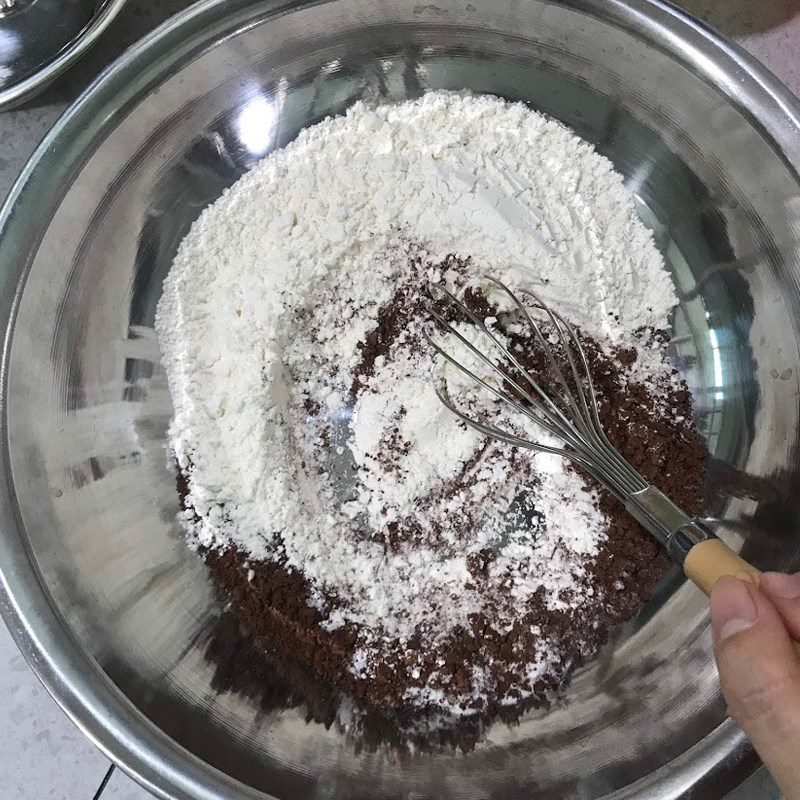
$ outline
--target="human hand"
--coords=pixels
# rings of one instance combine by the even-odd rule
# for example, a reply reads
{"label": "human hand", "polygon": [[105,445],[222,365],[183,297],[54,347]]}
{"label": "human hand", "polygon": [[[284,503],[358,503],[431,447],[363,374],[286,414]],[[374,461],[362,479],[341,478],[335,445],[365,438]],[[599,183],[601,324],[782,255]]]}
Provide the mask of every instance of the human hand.
{"label": "human hand", "polygon": [[723,578],[717,582],[711,596],[711,609],[714,650],[724,695],[731,715],[740,724],[782,791],[786,800],[800,800],[800,661],[791,637],[800,642],[800,574],[764,573],[759,588],[733,577]]}

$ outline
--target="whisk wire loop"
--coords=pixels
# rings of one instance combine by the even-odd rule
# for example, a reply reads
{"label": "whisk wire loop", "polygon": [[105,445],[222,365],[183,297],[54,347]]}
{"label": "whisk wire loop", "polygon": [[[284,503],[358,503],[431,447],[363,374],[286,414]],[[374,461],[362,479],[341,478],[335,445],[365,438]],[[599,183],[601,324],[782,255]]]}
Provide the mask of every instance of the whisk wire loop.
{"label": "whisk wire loop", "polygon": [[[457,360],[442,348],[425,333],[425,338],[435,351],[478,384],[503,402],[555,435],[564,437],[564,432],[551,423],[548,419],[539,413],[536,400],[530,396],[513,381],[509,381],[531,405],[526,407],[515,401],[508,394],[501,391]],[[472,350],[494,370],[500,375],[505,376],[498,368],[455,330],[448,331],[459,338],[468,349]],[[441,397],[448,397],[446,392],[440,384],[437,388],[437,394]],[[449,407],[453,404],[448,399],[445,404]],[[432,313],[435,319],[440,319],[436,314]]]}
{"label": "whisk wire loop", "polygon": [[425,337],[432,348],[479,387],[563,442],[565,447],[556,447],[532,440],[477,419],[459,408],[448,392],[446,379],[442,378],[436,389],[441,402],[461,420],[483,434],[510,444],[566,457],[579,464],[609,487],[614,494],[624,501],[633,494],[646,488],[648,483],[618,452],[609,441],[601,423],[597,398],[586,353],[574,328],[529,288],[520,292],[533,301],[533,306],[543,312],[553,332],[548,336],[520,298],[501,281],[491,276],[484,277],[508,297],[532,333],[556,385],[557,402],[499,336],[450,290],[439,284],[430,284],[430,294],[433,301],[442,300],[464,318],[487,340],[502,359],[499,363],[466,337],[433,304],[428,311],[439,328],[485,365],[500,381],[496,387],[446,350],[426,332]]}
{"label": "whisk wire loop", "polygon": [[[438,291],[489,340],[512,365],[531,387],[539,398],[533,396],[508,372],[503,370],[465,337],[432,307],[429,312],[444,330],[453,335],[471,352],[487,365],[501,379],[501,385],[506,382],[527,401],[541,416],[534,417],[523,411],[530,418],[535,422],[546,421],[543,427],[577,447],[581,440],[580,433],[528,371],[513,354],[484,323],[451,292],[442,286],[432,285],[432,293]],[[460,362],[451,357],[427,337],[436,350],[463,372],[478,382],[502,400],[507,402],[511,399],[507,393],[500,393],[479,379]],[[524,409],[519,403],[514,408]]]}
{"label": "whisk wire loop", "polygon": [[605,447],[604,452],[611,456],[621,469],[627,472],[636,487],[635,491],[646,487],[647,483],[618,452],[614,446],[608,439],[599,416],[599,408],[587,356],[574,329],[558,312],[551,310],[552,314],[556,317],[567,332],[572,345],[580,356],[584,379],[588,390],[588,405],[590,410],[588,415],[593,424],[593,430]]}
{"label": "whisk wire loop", "polygon": [[[523,293],[533,298],[536,306],[545,312],[556,335],[562,352],[568,363],[573,383],[572,387],[553,350],[536,321],[525,306],[507,286],[492,276],[484,277],[504,291],[523,315],[545,354],[551,370],[561,387],[564,399],[573,413],[576,426],[585,439],[583,443],[602,466],[625,484],[635,485],[637,476],[606,439],[600,424],[596,397],[586,356],[580,341],[574,331],[563,318],[555,312],[532,290],[524,290]],[[584,372],[581,376],[573,355],[573,348],[579,352]],[[600,447],[594,436],[600,436]]]}

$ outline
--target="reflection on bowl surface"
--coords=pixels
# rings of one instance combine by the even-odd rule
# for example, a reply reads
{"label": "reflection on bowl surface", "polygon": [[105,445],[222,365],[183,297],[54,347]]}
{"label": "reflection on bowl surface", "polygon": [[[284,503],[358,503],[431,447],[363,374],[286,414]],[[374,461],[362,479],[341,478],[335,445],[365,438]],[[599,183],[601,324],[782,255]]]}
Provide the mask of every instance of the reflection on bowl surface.
{"label": "reflection on bowl surface", "polygon": [[532,713],[512,729],[499,724],[473,753],[459,757],[416,754],[399,764],[386,753],[356,753],[335,729],[306,723],[302,709],[276,711],[249,691],[228,691],[213,655],[228,628],[203,564],[187,551],[176,519],[178,500],[164,445],[171,406],[153,329],[153,315],[174,251],[197,215],[261,157],[327,115],[340,113],[358,99],[397,101],[437,88],[488,92],[526,103],[563,121],[610,159],[632,187],[674,277],[681,302],[675,316],[675,355],[696,397],[696,412],[712,454],[705,513],[759,565],[785,569],[799,562],[797,475],[800,210],[800,110],[785,90],[671,10],[640,0],[622,8],[601,0],[436,2],[337,0],[281,11],[278,3],[222,0],[191,9],[133,50],[71,110],[36,156],[4,215],[0,260],[8,276],[2,301],[10,324],[3,371],[7,443],[0,556],[12,628],[59,701],[126,767],[167,796],[215,798],[277,797],[612,797],[676,798],[693,785],[702,797],[721,797],[747,754],[742,738],[725,719],[708,646],[706,601],[674,576],[593,663],[578,672],[563,705]]}

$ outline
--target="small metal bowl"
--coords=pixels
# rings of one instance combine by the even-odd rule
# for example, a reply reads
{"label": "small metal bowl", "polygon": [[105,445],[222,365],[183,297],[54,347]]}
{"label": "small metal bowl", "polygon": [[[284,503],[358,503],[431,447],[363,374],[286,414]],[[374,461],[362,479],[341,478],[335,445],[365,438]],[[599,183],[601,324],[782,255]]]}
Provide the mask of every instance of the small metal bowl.
{"label": "small metal bowl", "polygon": [[160,797],[241,800],[248,798],[523,798],[527,800],[719,798],[753,766],[745,738],[726,716],[710,651],[706,599],[671,574],[636,621],[619,630],[602,654],[577,672],[561,704],[529,714],[514,728],[498,723],[469,755],[359,753],[336,729],[305,722],[303,711],[270,709],[261,696],[228,690],[218,627],[222,607],[201,561],[187,551],[176,517],[180,505],[164,445],[171,406],[153,330],[154,309],[176,248],[198,214],[267,152],[293,139],[301,129],[359,100],[401,100],[434,88],[469,89],[521,100],[565,122],[609,157],[626,178],[675,278],[680,304],[675,317],[675,354],[696,398],[698,419],[713,455],[707,488],[706,515],[760,567],[790,568],[800,563],[800,406],[800,108],[796,99],[757,63],[669,5],[650,0],[333,0],[300,4],[247,0],[209,0],[185,11],[136,45],[99,78],[55,126],[29,163],[0,215],[0,316],[7,332],[2,356],[2,458],[0,462],[0,606],[20,647],[55,698],[105,752]]}
{"label": "small metal bowl", "polygon": [[81,57],[93,44],[121,10],[127,0],[0,0],[0,110],[12,107],[29,99],[44,89],[59,75]]}

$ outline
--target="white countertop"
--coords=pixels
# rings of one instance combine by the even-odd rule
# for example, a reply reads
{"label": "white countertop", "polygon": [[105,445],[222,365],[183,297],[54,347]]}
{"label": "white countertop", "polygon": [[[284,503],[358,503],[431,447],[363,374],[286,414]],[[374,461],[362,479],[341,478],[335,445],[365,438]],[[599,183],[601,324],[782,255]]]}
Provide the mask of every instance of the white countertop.
{"label": "white countertop", "polygon": [[[7,630],[0,623],[0,707],[6,712],[0,716],[0,785],[3,799],[17,800],[151,800],[151,796],[117,769],[103,785],[111,764],[68,719],[48,695],[20,655]],[[38,142],[70,101],[87,85],[88,81],[121,50],[171,14],[190,4],[185,0],[131,0],[93,52],[45,93],[20,110],[0,113],[0,199],[4,196]],[[799,0],[676,0],[682,6],[743,45],[773,71],[796,95],[800,96],[800,6]],[[778,792],[762,769],[727,800],[777,800]]]}

